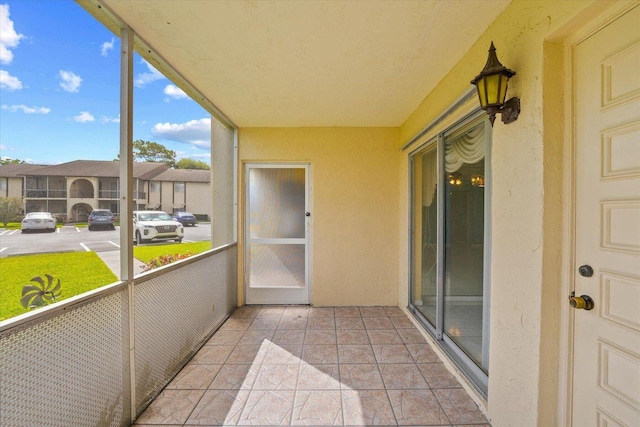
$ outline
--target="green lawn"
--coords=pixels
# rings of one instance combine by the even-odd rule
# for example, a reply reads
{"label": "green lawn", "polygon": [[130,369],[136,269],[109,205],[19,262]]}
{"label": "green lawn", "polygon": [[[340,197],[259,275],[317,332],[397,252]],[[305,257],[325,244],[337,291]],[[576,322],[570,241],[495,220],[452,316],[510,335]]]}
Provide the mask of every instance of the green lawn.
{"label": "green lawn", "polygon": [[[21,223],[19,222],[10,222],[8,223],[7,224],[5,228],[4,225],[5,224],[0,224],[0,228],[4,228],[8,230],[20,230],[21,228]],[[65,224],[59,223],[57,223],[56,227],[59,228],[60,228]]]}
{"label": "green lawn", "polygon": [[67,253],[41,254],[2,258],[0,260],[0,320],[2,320],[28,312],[20,303],[23,285],[34,284],[29,280],[40,275],[46,282],[45,273],[53,276],[55,280],[60,279],[62,295],[60,299],[65,299],[117,281],[118,279],[97,255],[93,252],[75,252]]}
{"label": "green lawn", "polygon": [[[63,253],[28,255],[0,258],[0,321],[28,312],[20,303],[23,285],[35,284],[29,280],[40,275],[46,282],[45,273],[53,276],[55,281],[60,278],[62,295],[59,300],[68,298],[118,281],[117,277],[94,252],[74,252],[70,253]],[[193,255],[211,249],[211,241],[134,247],[134,257],[145,263],[152,259],[162,255],[189,254]]]}
{"label": "green lawn", "polygon": [[19,222],[10,222],[8,223],[7,224],[5,228],[4,225],[5,224],[0,224],[0,228],[1,227],[8,229],[20,229],[21,227],[21,223]]}

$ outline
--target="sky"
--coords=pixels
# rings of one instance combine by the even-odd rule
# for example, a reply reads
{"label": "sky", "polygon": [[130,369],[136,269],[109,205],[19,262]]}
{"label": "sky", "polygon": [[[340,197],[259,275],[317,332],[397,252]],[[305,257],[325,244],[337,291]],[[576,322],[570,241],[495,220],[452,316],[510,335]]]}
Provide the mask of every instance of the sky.
{"label": "sky", "polygon": [[[114,160],[119,154],[119,39],[72,0],[0,0],[0,157],[20,160],[35,164],[57,164],[75,160]],[[134,58],[134,79],[133,138],[157,142],[176,152],[178,158],[188,158],[210,162],[210,114],[149,64],[136,54]]]}

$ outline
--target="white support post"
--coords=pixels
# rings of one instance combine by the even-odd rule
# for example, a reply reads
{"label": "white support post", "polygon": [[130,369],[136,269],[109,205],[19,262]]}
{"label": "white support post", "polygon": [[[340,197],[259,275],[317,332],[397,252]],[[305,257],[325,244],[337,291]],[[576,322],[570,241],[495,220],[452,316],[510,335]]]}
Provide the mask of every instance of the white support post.
{"label": "white support post", "polygon": [[133,68],[134,34],[130,28],[124,27],[121,31],[120,101],[120,237],[121,245],[120,268],[120,280],[128,282],[129,344],[129,367],[131,423],[135,418],[136,412],[135,327],[133,265],[133,225],[132,221],[133,199],[133,167],[132,144],[133,114]]}

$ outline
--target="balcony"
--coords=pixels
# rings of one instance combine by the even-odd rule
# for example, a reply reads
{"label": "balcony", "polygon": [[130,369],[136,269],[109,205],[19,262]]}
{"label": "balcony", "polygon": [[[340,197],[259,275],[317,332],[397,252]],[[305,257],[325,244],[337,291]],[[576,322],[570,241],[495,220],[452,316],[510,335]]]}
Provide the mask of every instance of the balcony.
{"label": "balcony", "polygon": [[86,188],[82,189],[73,189],[69,191],[69,198],[77,198],[81,199],[88,198],[92,198],[94,197],[94,193],[92,189],[90,188]]}
{"label": "balcony", "polygon": [[98,198],[101,199],[119,199],[119,190],[99,190],[98,193]]}
{"label": "balcony", "polygon": [[[236,300],[237,248],[232,244],[137,277],[135,286],[127,282],[116,283],[0,323],[0,426],[72,426],[107,425],[128,426],[130,419],[142,410],[208,339],[232,311]],[[135,351],[128,351],[135,342]],[[48,402],[43,407],[43,398]]]}
{"label": "balcony", "polygon": [[26,198],[38,198],[51,199],[53,198],[64,199],[67,197],[67,193],[66,189],[57,189],[37,188],[32,189],[23,189],[23,196]]}
{"label": "balcony", "polygon": [[136,425],[369,425],[450,425],[470,424],[488,427],[488,422],[454,376],[448,370],[404,312],[397,307],[366,307],[247,306],[237,309],[136,421]]}
{"label": "balcony", "polygon": [[0,426],[127,425],[137,417],[137,425],[159,424],[186,425],[308,424],[359,425],[435,424],[448,426],[464,424],[489,425],[482,413],[404,312],[397,307],[370,307],[246,306],[235,310],[237,278],[237,246],[232,244],[137,277],[134,284],[117,283],[4,322],[0,322],[0,401]]}

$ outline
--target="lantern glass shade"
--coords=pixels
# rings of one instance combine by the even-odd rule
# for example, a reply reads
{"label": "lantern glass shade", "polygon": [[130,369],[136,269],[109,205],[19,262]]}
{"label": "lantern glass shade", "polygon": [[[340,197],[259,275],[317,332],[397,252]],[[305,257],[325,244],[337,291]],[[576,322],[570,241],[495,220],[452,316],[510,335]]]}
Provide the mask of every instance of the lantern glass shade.
{"label": "lantern glass shade", "polygon": [[482,108],[485,109],[489,107],[495,106],[499,107],[503,105],[506,97],[508,80],[509,78],[506,74],[498,73],[500,74],[485,75],[476,82],[480,103]]}

